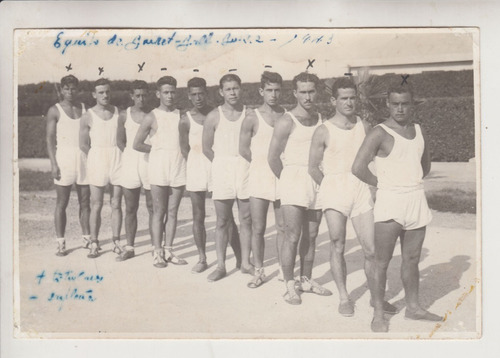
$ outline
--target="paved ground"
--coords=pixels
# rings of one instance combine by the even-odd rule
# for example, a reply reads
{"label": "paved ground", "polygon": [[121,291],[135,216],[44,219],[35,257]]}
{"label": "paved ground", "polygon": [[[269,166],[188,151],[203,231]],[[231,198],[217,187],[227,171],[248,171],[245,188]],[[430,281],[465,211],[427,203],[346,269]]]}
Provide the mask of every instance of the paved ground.
{"label": "paved ground", "polygon": [[[189,262],[188,266],[169,265],[165,270],[152,267],[146,210],[141,205],[136,258],[119,264],[111,250],[109,225],[110,207],[107,201],[104,208],[101,240],[104,251],[98,259],[88,259],[79,239],[76,198],[72,196],[68,210],[68,224],[67,243],[71,253],[64,258],[56,257],[52,213],[55,201],[53,192],[24,192],[20,194],[19,259],[20,295],[17,312],[22,336],[81,337],[243,338],[373,338],[370,328],[372,311],[363,270],[362,253],[351,227],[349,227],[346,254],[348,270],[348,289],[356,305],[356,315],[350,319],[337,314],[338,298],[329,268],[329,244],[325,222],[321,225],[313,276],[335,294],[327,298],[304,293],[302,306],[291,306],[283,302],[284,284],[277,280],[278,267],[275,252],[273,214],[269,212],[265,263],[268,280],[262,287],[253,290],[246,287],[250,277],[235,270],[235,259],[228,249],[229,277],[211,284],[205,279],[215,266],[214,235],[215,216],[211,199],[207,203],[207,218],[209,271],[193,275],[190,270],[198,259],[191,232],[191,210],[189,198],[183,199],[179,213],[179,227],[175,242],[175,251]],[[435,221],[429,226],[421,260],[421,304],[432,311],[448,317],[441,325],[404,320],[404,294],[399,276],[400,250],[398,245],[389,272],[387,299],[402,310],[390,319],[390,333],[375,336],[383,338],[443,338],[476,337],[480,328],[475,317],[480,314],[475,221],[475,215],[440,213],[434,212]],[[437,163],[430,177],[431,185],[440,186],[450,178],[460,185],[474,187],[473,164]]]}

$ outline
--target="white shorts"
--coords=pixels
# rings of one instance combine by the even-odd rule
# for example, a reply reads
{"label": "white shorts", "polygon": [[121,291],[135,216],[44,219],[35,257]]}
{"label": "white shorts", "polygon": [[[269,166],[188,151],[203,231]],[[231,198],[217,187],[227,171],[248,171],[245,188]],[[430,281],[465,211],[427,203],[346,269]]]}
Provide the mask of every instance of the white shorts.
{"label": "white shorts", "polygon": [[148,171],[149,154],[140,152],[126,146],[122,155],[121,178],[121,186],[128,189],[135,189],[143,186],[145,190],[150,190],[149,176]]}
{"label": "white shorts", "polygon": [[121,150],[117,147],[102,148],[98,147],[91,147],[88,154],[87,163],[88,184],[101,187],[110,183],[113,185],[120,185],[121,163]]}
{"label": "white shorts", "polygon": [[249,198],[248,189],[248,185],[249,163],[244,158],[237,156],[220,156],[213,159],[211,172],[212,178],[213,200],[221,200],[238,199],[245,200]]}
{"label": "white shorts", "polygon": [[377,192],[374,210],[374,222],[381,222],[393,220],[402,225],[404,230],[411,230],[423,227],[430,223],[432,219],[432,214],[428,206],[423,188],[405,193],[400,193],[388,190],[379,189]]}
{"label": "white shorts", "polygon": [[187,161],[186,166],[186,190],[193,192],[207,191],[211,191],[211,163],[206,157],[203,153],[191,150],[190,150]]}
{"label": "white shorts", "polygon": [[317,198],[318,185],[314,181],[308,172],[308,167],[302,166],[285,166],[282,171],[279,182],[279,190],[281,198],[281,205],[291,205],[303,207],[312,210],[319,210],[320,208]]}
{"label": "white shorts", "polygon": [[354,217],[367,212],[373,209],[373,202],[369,188],[367,184],[362,182],[351,173],[342,173],[334,175],[325,175],[321,184],[318,195],[318,201],[323,211],[330,209],[338,211],[347,217]]}
{"label": "white shorts", "polygon": [[180,151],[160,150],[152,150],[149,155],[149,167],[148,165],[149,180],[151,185],[163,186],[178,187],[186,185],[186,163]]}
{"label": "white shorts", "polygon": [[87,170],[87,157],[84,152],[81,151],[79,147],[59,147],[56,152],[56,160],[59,167],[61,176],[59,180],[54,179],[54,184],[62,186],[69,186],[75,183],[79,185],[88,185]]}
{"label": "white shorts", "polygon": [[276,201],[280,199],[278,187],[279,182],[270,167],[266,158],[266,160],[252,160],[249,169],[249,196],[252,197],[272,201]]}

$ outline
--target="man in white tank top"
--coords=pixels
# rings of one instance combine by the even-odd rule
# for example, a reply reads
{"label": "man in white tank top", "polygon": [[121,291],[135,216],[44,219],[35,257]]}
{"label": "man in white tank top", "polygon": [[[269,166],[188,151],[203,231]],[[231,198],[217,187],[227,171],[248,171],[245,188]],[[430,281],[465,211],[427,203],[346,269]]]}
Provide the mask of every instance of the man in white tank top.
{"label": "man in white tank top", "polygon": [[90,109],[82,116],[80,130],[80,149],[88,155],[87,164],[88,181],[90,185],[91,201],[90,224],[91,238],[89,258],[95,258],[99,256],[99,249],[98,238],[101,221],[101,213],[105,188],[108,184],[112,185],[111,203],[112,209],[112,240],[114,244],[113,251],[122,252],[119,243],[122,219],[121,202],[121,188],[119,181],[121,158],[121,152],[116,143],[116,136],[119,116],[118,109],[110,104],[110,82],[106,79],[101,78],[95,82],[92,94],[96,101],[96,105]]}
{"label": "man in white tank top", "polygon": [[[423,178],[430,172],[430,157],[424,136],[419,125],[411,122],[413,107],[413,96],[408,85],[400,85],[389,89],[387,103],[391,117],[373,129],[366,137],[357,155],[352,168],[353,174],[363,181],[378,188],[374,211],[375,231],[375,271],[373,288],[374,310],[374,317],[371,324],[371,329],[376,332],[388,332],[389,324],[384,315],[384,299],[387,277],[387,271],[398,236],[401,240],[402,261],[401,274],[405,291],[406,308],[405,318],[415,320],[442,321],[442,317],[424,310],[418,302],[419,274],[418,266],[426,228],[431,219],[431,214],[427,204],[423,187]],[[368,164],[375,158],[377,177],[368,168]]]}
{"label": "man in white tank top", "polygon": [[84,242],[90,241],[89,217],[90,213],[90,193],[86,175],[86,157],[79,148],[79,136],[80,120],[85,110],[85,106],[77,100],[78,80],[75,76],[71,75],[61,78],[61,87],[62,101],[49,108],[47,115],[46,138],[48,155],[51,162],[52,174],[56,190],[56,207],[54,216],[55,220],[56,240],[58,244],[56,255],[65,256],[68,252],[65,244],[66,210],[69,200],[72,185],[75,184],[80,209],[79,216]]}
{"label": "man in white tank top", "polygon": [[[321,118],[316,109],[315,102],[317,95],[317,87],[320,83],[319,78],[313,74],[303,72],[293,78],[294,95],[297,100],[297,106],[282,116],[275,125],[268,155],[269,165],[280,182],[281,209],[283,213],[285,229],[285,236],[281,252],[281,264],[287,291],[284,296],[285,302],[295,305],[301,304],[301,298],[298,294],[295,285],[299,284],[299,290],[325,296],[333,294],[312,279],[312,271],[314,260],[317,235],[322,215],[316,202],[317,186],[308,173],[308,163],[310,146],[314,131],[321,123]],[[301,263],[301,269],[299,282],[295,282],[293,274],[298,247]],[[280,158],[284,153],[283,162]]]}
{"label": "man in white tank top", "polygon": [[241,272],[253,274],[253,267],[250,263],[251,239],[251,222],[248,189],[248,162],[239,156],[239,136],[243,120],[246,115],[246,108],[241,102],[241,80],[236,74],[226,74],[219,81],[219,92],[224,100],[223,104],[209,113],[204,124],[202,143],[203,153],[212,163],[212,181],[213,197],[217,219],[215,236],[217,260],[217,269],[208,276],[208,280],[212,282],[222,279],[226,274],[225,262],[227,245],[231,236],[232,222],[232,209],[235,199],[238,204],[240,227],[241,251],[241,261],[237,258],[237,267],[241,266]]}
{"label": "man in white tank top", "polygon": [[[181,116],[179,127],[180,143],[182,154],[186,160],[186,189],[189,193],[191,199],[193,218],[193,236],[199,255],[199,260],[192,269],[192,273],[200,273],[205,271],[208,267],[206,253],[205,204],[207,192],[211,190],[211,163],[203,153],[202,146],[202,141],[203,125],[206,119],[207,114],[214,109],[207,102],[207,93],[206,82],[203,78],[195,77],[188,81],[187,86],[189,99],[193,107]],[[236,225],[232,219],[232,226],[233,226],[230,244],[235,250],[236,256],[240,256],[239,238]]]}
{"label": "man in white tank top", "polygon": [[282,83],[282,77],[277,73],[265,71],[261,77],[261,86],[258,91],[263,98],[264,102],[261,106],[248,114],[243,121],[240,137],[239,149],[240,155],[250,163],[249,176],[249,184],[250,206],[252,222],[252,241],[253,263],[255,267],[254,276],[247,286],[255,289],[264,283],[265,278],[263,266],[266,224],[269,203],[273,203],[276,226],[276,242],[278,262],[281,263],[280,258],[281,247],[284,234],[282,213],[280,207],[279,193],[277,189],[278,181],[268,164],[267,156],[274,126],[277,120],[284,114],[285,110],[279,105]]}
{"label": "man in white tank top", "polygon": [[[163,76],[157,82],[157,95],[161,104],[155,109],[146,115],[140,126],[134,141],[134,149],[149,154],[149,179],[151,187],[151,193],[153,200],[153,215],[151,231],[154,250],[153,255],[153,263],[155,267],[162,268],[167,266],[167,262],[181,265],[188,264],[185,260],[174,255],[172,247],[177,225],[177,214],[186,183],[186,164],[181,152],[179,141],[179,132],[180,112],[176,107],[177,83],[176,79],[170,76]],[[161,246],[164,229],[165,231],[165,248]],[[149,135],[151,145],[144,142]]]}
{"label": "man in white tank top", "polygon": [[[364,269],[369,288],[372,286],[373,276],[374,251],[373,214],[373,203],[368,185],[362,182],[352,174],[351,169],[355,156],[365,137],[371,128],[370,124],[356,116],[357,89],[355,84],[349,78],[340,78],[333,83],[331,101],[336,110],[335,115],[327,120],[324,124],[317,128],[312,139],[309,163],[309,173],[320,187],[318,198],[327,222],[331,244],[330,253],[330,266],[339,294],[339,303],[338,312],[344,316],[354,316],[354,302],[350,301],[346,286],[347,269],[344,256],[347,218],[351,220],[364,254]],[[386,301],[384,309],[388,313],[396,313],[396,308]]]}
{"label": "man in white tank top", "polygon": [[124,221],[127,244],[119,255],[116,260],[121,262],[134,257],[135,253],[134,248],[135,238],[137,231],[137,213],[139,205],[141,186],[145,189],[146,206],[149,214],[149,230],[151,235],[151,224],[153,211],[148,172],[148,153],[143,153],[133,149],[133,143],[138,129],[147,113],[146,108],[146,100],[148,93],[148,85],[145,81],[139,80],[135,80],[131,86],[130,96],[134,105],[121,112],[118,120],[117,137],[117,144],[122,153],[121,184],[125,201],[125,219]]}

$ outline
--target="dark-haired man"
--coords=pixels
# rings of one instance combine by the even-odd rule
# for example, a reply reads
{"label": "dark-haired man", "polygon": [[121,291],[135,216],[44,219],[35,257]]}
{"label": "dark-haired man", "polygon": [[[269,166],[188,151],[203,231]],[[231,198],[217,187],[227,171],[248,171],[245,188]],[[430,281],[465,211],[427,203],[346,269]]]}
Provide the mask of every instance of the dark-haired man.
{"label": "dark-haired man", "polygon": [[86,112],[84,104],[77,100],[77,94],[79,81],[75,76],[69,75],[62,78],[60,83],[62,100],[49,108],[47,115],[46,136],[47,149],[51,165],[51,171],[56,190],[56,206],[54,216],[57,243],[58,247],[56,255],[61,256],[67,255],[65,240],[66,216],[66,210],[69,200],[72,185],[75,184],[79,205],[79,219],[85,244],[90,241],[89,215],[90,211],[90,192],[86,172],[86,157],[79,147],[79,133],[81,116]]}
{"label": "dark-haired man", "polygon": [[[357,89],[352,80],[347,78],[340,78],[335,81],[332,88],[331,102],[336,111],[334,116],[330,118],[317,128],[312,139],[309,163],[309,173],[320,187],[318,198],[326,219],[329,231],[330,241],[330,268],[339,293],[340,301],[338,311],[344,316],[354,316],[354,304],[349,298],[346,286],[347,271],[344,255],[347,219],[350,218],[364,254],[364,269],[369,288],[372,288],[374,255],[373,210],[373,203],[368,185],[357,178],[352,174],[351,169],[356,154],[371,126],[356,115]],[[396,308],[386,301],[384,309],[389,313],[396,313]]]}
{"label": "dark-haired man", "polygon": [[[172,245],[176,230],[178,210],[186,182],[186,164],[181,152],[179,141],[179,131],[180,111],[175,108],[177,80],[170,76],[163,76],[157,82],[157,96],[160,100],[160,105],[152,111],[146,115],[140,126],[134,141],[134,149],[146,153],[150,153],[148,170],[153,202],[153,216],[151,230],[154,249],[153,254],[153,263],[155,267],[162,268],[167,267],[167,261],[177,264],[188,264],[185,260],[173,254]],[[161,246],[164,228],[166,235],[165,249]],[[151,144],[144,143],[149,135]],[[168,222],[164,225],[165,216]]]}
{"label": "dark-haired man", "polygon": [[134,246],[137,229],[137,213],[139,206],[140,192],[142,186],[145,190],[146,204],[149,215],[149,230],[151,234],[152,212],[153,214],[152,200],[149,181],[148,166],[149,154],[140,152],[133,148],[133,143],[138,130],[147,113],[146,106],[146,99],[148,92],[148,85],[145,81],[137,80],[131,84],[130,97],[133,102],[132,106],[121,112],[118,121],[117,143],[122,152],[122,161],[121,184],[125,201],[125,231],[127,243],[123,250],[116,259],[118,261],[124,261],[135,256]]}
{"label": "dark-haired man", "polygon": [[282,84],[282,77],[277,73],[266,71],[261,75],[261,85],[259,92],[265,102],[246,116],[243,122],[240,137],[239,151],[241,156],[250,162],[249,177],[249,184],[250,206],[252,222],[252,241],[253,263],[255,267],[254,276],[247,286],[251,288],[257,288],[264,282],[265,278],[263,263],[264,259],[264,235],[266,228],[269,203],[273,204],[275,214],[276,230],[276,243],[278,260],[281,264],[280,255],[283,238],[283,219],[280,207],[278,184],[278,180],[270,168],[267,157],[275,123],[282,116],[285,111],[279,104]]}
{"label": "dark-haired man", "polygon": [[91,200],[90,223],[91,238],[89,258],[95,258],[99,256],[99,248],[98,238],[101,222],[101,213],[105,188],[109,184],[113,185],[111,191],[112,219],[112,240],[114,244],[113,252],[122,252],[119,243],[122,218],[121,201],[120,171],[121,161],[121,152],[117,145],[116,138],[119,112],[117,108],[110,104],[111,93],[110,82],[106,79],[101,78],[94,83],[92,95],[96,100],[96,105],[82,116],[80,130],[80,149],[88,155],[87,164],[88,181],[90,185]]}
{"label": "dark-haired man", "polygon": [[[189,99],[193,107],[181,116],[179,128],[180,136],[180,144],[183,155],[186,160],[186,189],[189,193],[191,199],[193,216],[193,235],[199,256],[199,260],[192,269],[192,273],[200,273],[204,271],[208,268],[206,253],[205,205],[207,191],[211,191],[211,163],[203,153],[202,144],[203,125],[209,112],[214,109],[207,102],[207,89],[206,82],[203,78],[195,77],[188,81],[187,86]],[[232,224],[231,246],[237,250],[237,256],[239,256],[239,240],[237,228],[233,219]]]}
{"label": "dark-haired man", "polygon": [[[399,85],[389,89],[387,100],[390,118],[377,126],[368,134],[360,148],[352,167],[353,174],[366,183],[378,188],[374,210],[375,232],[375,269],[373,293],[374,305],[374,317],[370,328],[376,332],[388,332],[389,325],[384,316],[384,299],[388,268],[398,236],[400,237],[402,257],[401,275],[405,292],[406,307],[405,318],[415,320],[442,321],[442,317],[424,310],[418,302],[419,274],[418,266],[427,224],[431,221],[432,216],[427,204],[422,180],[430,172],[430,157],[424,134],[419,124],[412,123],[413,95],[408,85]],[[368,164],[375,159],[377,177],[368,168]]]}
{"label": "dark-haired man", "polygon": [[217,268],[207,277],[210,282],[219,280],[227,275],[225,265],[227,244],[231,235],[232,221],[232,208],[235,200],[237,201],[239,214],[241,247],[241,263],[237,260],[237,267],[241,264],[241,272],[253,274],[253,267],[250,263],[251,239],[251,222],[248,189],[248,162],[239,156],[239,138],[242,122],[246,115],[246,108],[241,101],[241,80],[236,74],[226,74],[219,81],[219,92],[224,100],[223,104],[209,113],[204,123],[203,136],[203,152],[212,163],[212,179],[213,197],[217,219],[215,236],[217,259]]}
{"label": "dark-haired man", "polygon": [[[322,215],[316,200],[316,195],[318,187],[309,174],[308,169],[309,152],[313,134],[316,128],[321,125],[321,117],[314,106],[320,81],[316,75],[304,72],[294,77],[293,81],[294,95],[297,100],[297,106],[282,116],[275,125],[268,156],[269,165],[280,182],[281,209],[283,213],[285,228],[285,236],[281,253],[281,262],[286,288],[284,298],[287,303],[295,305],[301,304],[301,298],[297,293],[294,275],[295,260],[300,241],[299,253],[300,257],[300,270],[299,289],[303,292],[309,292],[324,296],[333,294],[311,278],[315,254],[316,240]],[[280,160],[283,153],[284,161]]]}

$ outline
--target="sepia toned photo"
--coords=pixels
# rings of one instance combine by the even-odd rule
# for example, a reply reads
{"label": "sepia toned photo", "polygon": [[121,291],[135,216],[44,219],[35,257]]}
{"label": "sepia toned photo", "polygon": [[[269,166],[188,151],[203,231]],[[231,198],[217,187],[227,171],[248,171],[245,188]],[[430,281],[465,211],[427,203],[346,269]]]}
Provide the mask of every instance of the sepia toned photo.
{"label": "sepia toned photo", "polygon": [[481,232],[479,107],[480,103],[478,28],[355,28],[165,29],[19,29],[15,31],[14,176],[14,333],[17,338],[309,339],[476,339],[481,337]]}

